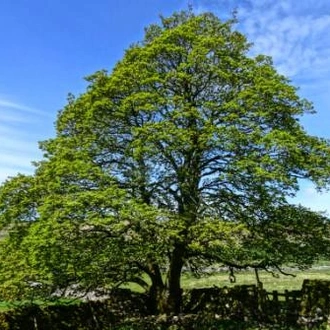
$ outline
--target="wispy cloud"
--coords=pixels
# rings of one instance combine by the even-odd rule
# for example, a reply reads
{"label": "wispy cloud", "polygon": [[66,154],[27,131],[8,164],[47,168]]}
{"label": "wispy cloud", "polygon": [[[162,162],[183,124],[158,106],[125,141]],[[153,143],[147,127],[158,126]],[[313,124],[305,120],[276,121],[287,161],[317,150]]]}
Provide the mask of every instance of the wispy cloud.
{"label": "wispy cloud", "polygon": [[6,99],[0,97],[0,182],[4,181],[8,176],[12,176],[18,173],[31,173],[33,169],[31,162],[40,158],[41,154],[38,148],[37,141],[42,138],[42,131],[43,121],[49,116],[40,110]]}
{"label": "wispy cloud", "polygon": [[292,8],[298,4],[290,0],[274,2],[266,0],[266,1],[248,1],[247,5],[238,9],[238,14],[241,21],[241,26],[248,36],[254,43],[254,51],[257,53],[265,53],[273,57],[279,71],[291,77],[303,77],[307,74],[309,78],[313,75],[319,77],[326,77],[329,72],[330,56],[330,40],[328,37],[328,31],[330,27],[330,15],[320,12],[315,8],[308,10],[306,4],[308,1],[300,3],[301,7],[298,11]]}
{"label": "wispy cloud", "polygon": [[328,77],[330,72],[330,40],[328,33],[330,26],[330,2],[327,0],[312,1],[306,0],[302,0],[298,2],[294,0],[280,0],[276,1],[268,0],[247,0],[243,1],[227,0],[195,0],[195,6],[197,11],[211,10],[217,13],[221,17],[228,16],[231,10],[237,9],[239,21],[239,27],[248,37],[254,43],[253,52],[265,54],[271,56],[280,72],[292,78],[303,78],[307,75],[310,80],[313,76],[319,79]]}
{"label": "wispy cloud", "polygon": [[10,109],[23,113],[28,113],[38,115],[45,117],[46,117],[50,116],[46,113],[38,109],[33,108],[19,103],[14,102],[4,98],[3,97],[2,99],[0,95],[0,110],[7,109],[7,110]]}

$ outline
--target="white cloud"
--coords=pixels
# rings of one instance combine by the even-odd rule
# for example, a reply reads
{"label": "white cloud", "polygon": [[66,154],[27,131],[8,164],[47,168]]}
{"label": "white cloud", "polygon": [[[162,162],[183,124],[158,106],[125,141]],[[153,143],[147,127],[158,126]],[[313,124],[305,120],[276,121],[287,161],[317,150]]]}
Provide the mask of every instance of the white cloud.
{"label": "white cloud", "polygon": [[330,3],[328,0],[321,0],[312,2],[307,0],[302,0],[298,2],[293,0],[280,0],[276,1],[268,0],[247,0],[243,1],[225,0],[200,0],[202,1],[195,1],[196,12],[200,12],[208,10],[212,10],[221,17],[225,18],[232,10],[237,9],[239,22],[239,29],[243,31],[254,44],[253,53],[261,53],[271,56],[280,72],[292,78],[303,78],[306,74],[310,77],[314,75],[318,78],[327,79],[330,72],[330,40],[328,33],[330,26]]}
{"label": "white cloud", "polygon": [[15,176],[18,172],[30,174],[33,170],[31,162],[35,160],[40,159],[41,153],[38,149],[38,140],[42,139],[42,132],[43,122],[48,115],[39,110],[12,101],[4,98],[0,98],[0,182],[4,181],[9,176]]}
{"label": "white cloud", "polygon": [[[329,55],[330,45],[327,45],[324,38],[330,25],[330,16],[320,17],[305,16],[303,17],[293,15],[281,17],[275,15],[268,20],[266,15],[263,20],[259,20],[260,24],[257,30],[253,30],[247,26],[247,33],[252,36],[251,39],[255,41],[254,51],[257,53],[266,53],[273,57],[275,64],[277,64],[279,71],[289,76],[294,77],[304,73],[307,68],[314,73],[319,73],[322,69],[324,76],[329,69],[328,66],[330,63]],[[247,16],[245,22],[248,24],[256,18]]]}

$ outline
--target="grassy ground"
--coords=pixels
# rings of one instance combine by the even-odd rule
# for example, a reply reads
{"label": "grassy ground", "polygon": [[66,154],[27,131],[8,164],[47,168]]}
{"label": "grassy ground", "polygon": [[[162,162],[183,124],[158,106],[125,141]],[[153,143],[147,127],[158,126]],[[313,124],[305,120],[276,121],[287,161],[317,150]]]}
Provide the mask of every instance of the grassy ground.
{"label": "grassy ground", "polygon": [[[259,276],[264,288],[268,291],[276,290],[282,292],[285,290],[297,290],[301,289],[304,279],[313,279],[330,280],[330,268],[317,268],[303,271],[293,270],[286,271],[295,276],[290,276],[280,275],[276,277],[265,271],[259,271]],[[256,277],[254,272],[250,271],[241,271],[235,273],[236,279],[236,283],[230,283],[229,279],[228,272],[220,272],[209,275],[202,276],[201,278],[197,278],[187,273],[183,275],[182,282],[182,287],[185,289],[208,287],[216,286],[220,287],[247,284],[256,284]]]}
{"label": "grassy ground", "polygon": [[[264,271],[259,271],[259,276],[264,288],[268,291],[276,290],[283,293],[286,290],[300,290],[305,279],[309,279],[330,280],[330,262],[319,264],[312,269],[300,271],[298,270],[287,270],[285,271],[295,276],[278,275],[278,277],[274,277],[271,273]],[[219,287],[249,284],[256,284],[256,277],[254,271],[245,270],[245,271],[235,271],[236,283],[230,283],[229,278],[229,273],[225,271],[216,272],[211,274],[205,274],[198,278],[187,272],[183,274],[181,282],[183,289],[203,288],[215,286]],[[143,291],[141,287],[135,284],[131,284],[122,287],[128,288],[139,293]]]}

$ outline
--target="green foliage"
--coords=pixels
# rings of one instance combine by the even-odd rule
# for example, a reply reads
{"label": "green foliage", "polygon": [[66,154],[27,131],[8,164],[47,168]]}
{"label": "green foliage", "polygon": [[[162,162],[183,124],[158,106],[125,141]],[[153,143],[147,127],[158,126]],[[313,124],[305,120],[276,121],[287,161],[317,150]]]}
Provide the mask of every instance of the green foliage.
{"label": "green foliage", "polygon": [[323,257],[329,257],[329,245],[330,233],[329,220],[325,215],[314,212],[301,206],[284,205],[274,208],[269,208],[267,214],[265,214],[261,220],[256,217],[249,225],[249,233],[245,239],[241,249],[236,254],[236,259],[238,264],[244,265],[244,263],[256,268],[265,268],[269,267],[274,269],[278,268],[282,265],[290,265],[297,268],[304,269],[312,266],[315,261]]}
{"label": "green foliage", "polygon": [[[34,176],[19,176],[7,181],[0,189],[0,220],[5,238],[1,243],[0,289],[3,294],[13,298],[28,296],[48,296],[57,290],[65,290],[73,285],[82,291],[134,282],[149,290],[159,311],[179,311],[181,290],[180,283],[181,271],[185,265],[196,271],[215,262],[240,268],[251,266],[256,268],[279,267],[284,263],[291,262],[304,266],[328,252],[329,224],[326,218],[303,208],[288,205],[285,198],[296,194],[299,178],[311,179],[320,189],[329,185],[330,145],[323,139],[308,135],[300,123],[300,116],[313,111],[312,105],[299,97],[287,79],[276,72],[269,57],[259,55],[253,58],[248,55],[250,45],[242,34],[233,29],[233,20],[223,22],[211,13],[195,15],[191,12],[182,12],[161,20],[161,24],[148,27],[144,40],[129,48],[110,73],[99,71],[87,78],[89,85],[85,93],[76,98],[70,94],[67,106],[59,113],[56,124],[56,137],[40,144],[45,158],[37,164]],[[144,280],[146,274],[150,282]]]}

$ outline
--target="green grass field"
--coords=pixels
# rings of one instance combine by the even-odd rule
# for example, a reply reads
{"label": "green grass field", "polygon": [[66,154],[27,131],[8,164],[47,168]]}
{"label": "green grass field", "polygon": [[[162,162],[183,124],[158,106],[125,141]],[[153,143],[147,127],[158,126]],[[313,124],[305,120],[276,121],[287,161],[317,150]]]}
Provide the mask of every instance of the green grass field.
{"label": "green grass field", "polygon": [[[311,279],[330,280],[330,262],[325,262],[317,264],[314,268],[306,270],[287,270],[285,271],[295,276],[287,276],[280,274],[275,278],[271,273],[264,271],[259,271],[259,276],[264,288],[268,291],[276,290],[283,293],[286,290],[300,290],[305,279]],[[202,276],[198,278],[187,272],[183,273],[181,282],[183,289],[203,288],[215,286],[219,287],[249,284],[256,284],[256,277],[254,271],[250,270],[244,271],[235,271],[236,283],[230,283],[229,278],[229,273],[225,271],[222,271],[211,274],[206,273]],[[122,287],[129,288],[134,291],[142,292],[141,287],[135,284],[130,284]]]}
{"label": "green grass field", "polygon": [[[287,272],[295,276],[288,276],[280,274],[278,277],[274,277],[272,274],[265,271],[259,271],[259,276],[264,288],[268,291],[276,290],[280,292],[287,290],[297,290],[301,289],[304,279],[311,279],[330,280],[330,268],[316,268],[302,271],[296,270],[287,270]],[[236,279],[236,283],[230,283],[228,272],[220,272],[209,275],[205,275],[199,278],[197,278],[187,273],[184,274],[182,280],[182,287],[185,289],[189,289],[207,287],[218,286],[218,287],[249,284],[256,284],[256,277],[254,271],[238,271],[235,273]]]}

